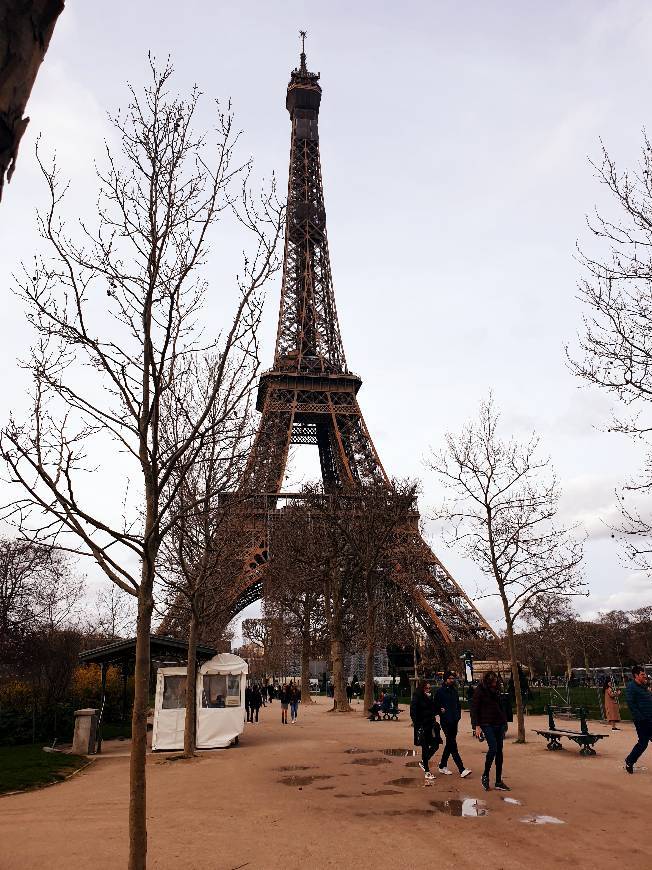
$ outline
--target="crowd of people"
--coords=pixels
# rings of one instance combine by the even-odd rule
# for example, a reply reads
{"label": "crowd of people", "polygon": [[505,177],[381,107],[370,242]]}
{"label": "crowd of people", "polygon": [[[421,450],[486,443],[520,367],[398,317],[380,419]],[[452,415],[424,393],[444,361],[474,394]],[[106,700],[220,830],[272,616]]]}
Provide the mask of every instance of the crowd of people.
{"label": "crowd of people", "polygon": [[280,701],[282,724],[288,724],[288,709],[290,713],[290,723],[295,724],[298,718],[298,707],[301,700],[301,691],[299,686],[293,681],[281,685],[270,683],[266,685],[255,683],[248,685],[245,690],[245,703],[246,721],[255,724],[259,723],[259,714],[261,707],[266,707],[269,702],[270,706],[275,698]]}
{"label": "crowd of people", "polygon": [[[436,778],[430,766],[439,746],[444,745],[438,769],[441,774],[453,775],[447,764],[451,758],[461,777],[468,777],[472,771],[464,766],[457,744],[458,727],[461,717],[461,707],[454,673],[449,671],[444,674],[442,685],[434,691],[431,681],[421,680],[412,697],[410,714],[414,731],[414,745],[420,747],[422,756],[419,765],[428,781]],[[489,791],[491,772],[494,768],[494,788],[500,791],[511,791],[503,779],[503,749],[509,714],[509,693],[502,692],[501,678],[495,671],[488,671],[474,689],[469,699],[472,731],[477,740],[485,741],[487,746],[481,782],[484,789]],[[624,762],[625,772],[632,774],[636,763],[652,740],[652,695],[649,678],[643,666],[633,666],[632,679],[626,684],[625,695],[637,736],[637,742]],[[613,730],[618,730],[620,715],[618,700],[620,693],[609,678],[603,685],[605,716]]]}

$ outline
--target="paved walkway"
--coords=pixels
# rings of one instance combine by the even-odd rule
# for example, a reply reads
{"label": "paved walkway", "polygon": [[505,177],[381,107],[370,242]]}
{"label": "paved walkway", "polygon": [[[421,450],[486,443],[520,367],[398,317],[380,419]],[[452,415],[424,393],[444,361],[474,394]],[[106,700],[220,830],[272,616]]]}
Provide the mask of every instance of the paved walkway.
{"label": "paved walkway", "polygon": [[[318,703],[300,711],[299,724],[282,726],[278,702],[262,710],[260,725],[248,725],[238,748],[207,753],[192,761],[171,761],[157,754],[149,755],[149,867],[164,870],[264,870],[271,868],[431,868],[471,868],[475,870],[572,868],[577,870],[614,865],[634,870],[648,870],[652,866],[647,835],[652,797],[652,751],[640,761],[651,768],[627,777],[621,761],[634,740],[632,725],[600,742],[597,758],[582,758],[574,745],[565,752],[548,753],[544,741],[530,733],[544,717],[529,719],[527,746],[506,745],[505,779],[514,788],[509,797],[522,803],[506,803],[498,792],[483,793],[479,780],[483,746],[471,738],[466,717],[460,742],[464,762],[474,770],[470,779],[440,776],[427,788],[412,756],[383,754],[382,750],[412,749],[410,721],[369,723],[359,714],[328,714],[325,698]],[[124,743],[115,743],[107,754],[70,781],[37,792],[0,799],[0,870],[118,870],[126,865],[128,766]],[[486,801],[487,815],[458,817],[463,808],[472,811],[476,799]],[[555,817],[565,824],[532,824],[520,820],[534,815]]]}

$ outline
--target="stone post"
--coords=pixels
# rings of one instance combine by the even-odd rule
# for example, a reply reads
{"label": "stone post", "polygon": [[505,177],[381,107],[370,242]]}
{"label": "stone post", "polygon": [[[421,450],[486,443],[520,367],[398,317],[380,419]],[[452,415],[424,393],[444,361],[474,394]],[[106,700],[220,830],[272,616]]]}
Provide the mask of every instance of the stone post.
{"label": "stone post", "polygon": [[97,719],[98,710],[91,708],[86,708],[75,711],[75,724],[72,751],[73,754],[83,755],[94,754],[95,750]]}

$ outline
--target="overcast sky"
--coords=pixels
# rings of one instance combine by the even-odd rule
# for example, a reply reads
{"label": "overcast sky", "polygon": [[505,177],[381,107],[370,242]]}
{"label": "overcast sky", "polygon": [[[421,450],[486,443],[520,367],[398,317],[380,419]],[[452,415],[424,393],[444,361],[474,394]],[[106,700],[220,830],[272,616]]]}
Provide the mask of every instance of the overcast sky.
{"label": "overcast sky", "polygon": [[[290,127],[284,103],[289,71],[298,63],[298,28],[308,29],[308,67],[321,73],[320,143],[335,291],[348,365],[365,380],[358,399],[383,462],[390,475],[423,479],[422,514],[427,517],[440,494],[423,461],[431,448],[440,449],[446,430],[458,430],[491,388],[503,412],[505,432],[523,438],[536,428],[557,469],[564,492],[564,517],[582,523],[587,533],[586,572],[592,594],[576,603],[582,614],[652,603],[652,583],[622,563],[607,524],[617,516],[613,490],[638,468],[640,457],[632,446],[605,431],[610,419],[610,400],[579,385],[565,364],[564,345],[574,346],[582,312],[575,297],[580,268],[574,257],[576,241],[588,241],[584,215],[597,204],[610,211],[588,161],[599,156],[600,137],[623,166],[637,161],[652,88],[652,6],[647,2],[402,2],[191,2],[67,2],[27,109],[32,119],[22,143],[18,168],[0,209],[0,278],[6,299],[1,323],[2,419],[23,401],[28,379],[14,364],[30,340],[21,302],[11,295],[12,274],[37,246],[33,209],[46,201],[34,160],[34,143],[40,131],[44,149],[56,150],[62,170],[72,181],[67,214],[92,214],[94,199],[93,159],[101,159],[104,137],[113,137],[105,114],[125,103],[125,82],[145,83],[148,50],[160,58],[171,54],[181,92],[196,82],[207,96],[198,124],[210,124],[210,98],[233,99],[246,153],[253,156],[261,176],[275,172],[286,187]],[[444,548],[434,529],[433,547],[472,596],[479,580],[475,567]],[[217,299],[235,260],[226,243],[217,249],[207,268]],[[271,364],[279,287],[277,282],[267,297],[263,363]],[[496,604],[483,601],[482,610],[500,626]],[[220,310],[217,303],[209,311],[217,330]],[[296,473],[310,473],[302,455]]]}

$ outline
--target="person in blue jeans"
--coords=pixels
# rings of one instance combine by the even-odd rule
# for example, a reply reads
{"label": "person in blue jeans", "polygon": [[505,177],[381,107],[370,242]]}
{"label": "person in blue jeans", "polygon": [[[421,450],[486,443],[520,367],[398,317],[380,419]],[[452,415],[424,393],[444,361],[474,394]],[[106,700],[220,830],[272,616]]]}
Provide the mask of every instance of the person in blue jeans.
{"label": "person in blue jeans", "polygon": [[476,723],[475,732],[477,738],[483,735],[487,743],[487,752],[485,758],[485,766],[481,781],[483,787],[487,792],[490,788],[489,779],[491,768],[495,761],[495,789],[502,791],[511,791],[502,779],[503,759],[503,743],[507,725],[507,719],[501,704],[499,676],[494,672],[488,671],[474,692],[472,700],[472,720]]}
{"label": "person in blue jeans", "polygon": [[647,674],[642,666],[633,666],[632,671],[633,679],[628,682],[625,691],[627,701],[637,733],[638,741],[625,760],[625,770],[631,775],[634,771],[634,765],[647,748],[648,744],[652,739],[652,695],[649,690]]}
{"label": "person in blue jeans", "polygon": [[297,720],[298,715],[299,693],[298,687],[297,687],[292,680],[289,686],[289,699],[291,718],[291,724],[295,724]]}

